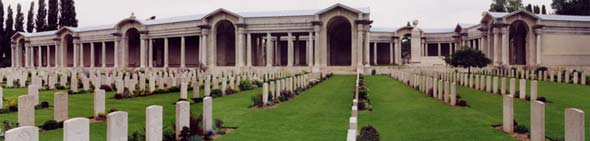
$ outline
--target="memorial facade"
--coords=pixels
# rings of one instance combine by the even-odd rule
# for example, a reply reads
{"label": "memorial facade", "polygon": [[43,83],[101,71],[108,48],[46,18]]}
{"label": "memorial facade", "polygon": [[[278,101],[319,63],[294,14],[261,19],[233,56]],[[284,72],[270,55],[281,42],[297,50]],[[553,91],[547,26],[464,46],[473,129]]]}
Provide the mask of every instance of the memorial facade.
{"label": "memorial facade", "polygon": [[458,24],[455,28],[441,29],[418,28],[418,23],[397,28],[385,28],[371,27],[372,22],[368,8],[352,8],[339,3],[325,9],[312,10],[262,12],[246,12],[236,13],[221,8],[210,13],[169,18],[141,20],[132,15],[112,25],[85,27],[63,27],[55,31],[32,33],[18,33],[11,37],[12,58],[12,67],[73,67],[96,68],[186,68],[203,66],[220,69],[282,67],[314,71],[325,70],[339,71],[354,70],[369,66],[398,64],[429,65],[445,64],[441,59],[464,47],[481,50],[497,65],[511,65],[578,66],[589,65],[590,51],[585,45],[590,44],[590,16],[535,15],[525,11],[505,13],[484,12],[482,19],[474,24]]}

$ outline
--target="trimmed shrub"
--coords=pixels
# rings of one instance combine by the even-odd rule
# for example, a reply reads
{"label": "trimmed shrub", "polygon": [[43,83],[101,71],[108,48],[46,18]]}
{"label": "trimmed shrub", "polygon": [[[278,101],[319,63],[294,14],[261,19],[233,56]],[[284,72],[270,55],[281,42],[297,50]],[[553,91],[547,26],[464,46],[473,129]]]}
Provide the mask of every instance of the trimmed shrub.
{"label": "trimmed shrub", "polygon": [[369,125],[361,128],[360,134],[358,136],[357,140],[362,141],[378,141],[380,140],[380,136],[377,130],[377,129],[370,125]]}
{"label": "trimmed shrub", "polygon": [[546,102],[547,102],[546,98],[544,97],[541,97],[537,98],[537,100],[545,103]]}
{"label": "trimmed shrub", "polygon": [[523,134],[528,132],[529,131],[527,127],[523,125],[517,125],[514,130],[515,132]]}
{"label": "trimmed shrub", "polygon": [[63,122],[60,122],[62,123],[55,121],[57,120],[49,120],[47,121],[39,127],[42,129],[46,131],[48,130],[52,130],[60,128],[64,127],[63,126]]}
{"label": "trimmed shrub", "polygon": [[466,107],[467,106],[467,102],[464,100],[458,100],[460,101],[456,104],[461,107]]}
{"label": "trimmed shrub", "polygon": [[371,70],[371,75],[376,75],[376,69],[372,69],[374,70]]}
{"label": "trimmed shrub", "polygon": [[223,95],[221,90],[219,89],[215,89],[211,90],[211,94],[210,92],[211,97],[216,98],[217,97],[221,97]]}
{"label": "trimmed shrub", "polygon": [[244,91],[246,90],[250,90],[255,88],[253,84],[250,80],[241,80],[239,86],[240,90]]}

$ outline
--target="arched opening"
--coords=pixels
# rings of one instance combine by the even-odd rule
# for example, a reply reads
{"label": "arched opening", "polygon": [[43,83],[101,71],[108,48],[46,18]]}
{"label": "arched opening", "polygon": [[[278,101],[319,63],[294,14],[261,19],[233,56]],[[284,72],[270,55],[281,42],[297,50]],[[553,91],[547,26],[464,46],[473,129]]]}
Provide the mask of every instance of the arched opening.
{"label": "arched opening", "polygon": [[216,31],[216,54],[217,66],[235,66],[236,62],[235,61],[235,48],[236,50],[235,43],[235,29],[234,24],[227,20],[222,20],[217,23],[215,27]]}
{"label": "arched opening", "polygon": [[350,22],[344,17],[336,17],[331,19],[327,26],[328,32],[327,30],[328,36],[328,58],[330,66],[348,66],[352,65],[351,56],[352,50],[351,52],[352,47],[351,43],[352,39],[351,26]]}
{"label": "arched opening", "polygon": [[402,60],[404,64],[408,63],[411,58],[411,34],[406,34],[402,37],[401,42],[401,46]]}
{"label": "arched opening", "polygon": [[127,55],[128,67],[139,67],[140,65],[140,38],[139,31],[135,28],[130,28],[132,29],[128,29],[125,34],[127,46]]}
{"label": "arched opening", "polygon": [[526,54],[527,40],[528,30],[529,32],[528,26],[525,22],[521,21],[516,21],[511,24],[509,28],[509,39],[510,43],[509,50],[509,64],[512,65],[526,65]]}
{"label": "arched opening", "polygon": [[65,53],[63,53],[64,55],[66,67],[73,67],[73,63],[74,59],[73,57],[74,52],[73,37],[71,34],[66,34],[68,35],[65,35],[62,41],[63,48],[65,48]]}

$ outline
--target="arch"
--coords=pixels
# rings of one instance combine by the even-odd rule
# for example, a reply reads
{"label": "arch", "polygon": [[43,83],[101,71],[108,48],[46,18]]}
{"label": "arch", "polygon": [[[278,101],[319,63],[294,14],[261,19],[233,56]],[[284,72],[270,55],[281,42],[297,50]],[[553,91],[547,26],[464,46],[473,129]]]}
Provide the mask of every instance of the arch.
{"label": "arch", "polygon": [[512,65],[525,65],[527,64],[526,55],[527,45],[528,39],[527,41],[529,30],[530,32],[529,27],[527,23],[526,22],[521,20],[517,20],[510,24],[509,29],[509,64]]}
{"label": "arch", "polygon": [[216,61],[217,66],[234,66],[236,65],[235,56],[236,45],[235,38],[236,40],[236,35],[235,31],[236,29],[234,25],[231,21],[227,20],[221,20],[215,24],[216,50]]}
{"label": "arch", "polygon": [[127,66],[130,67],[140,67],[140,34],[137,28],[129,28],[125,33],[125,39],[127,54]]}
{"label": "arch", "polygon": [[61,45],[62,43],[62,48],[64,52],[62,53],[64,58],[65,58],[65,67],[73,67],[74,62],[73,64],[74,59],[73,57],[74,51],[74,47],[73,40],[74,38],[72,34],[66,34],[62,36]]}
{"label": "arch", "polygon": [[328,23],[327,28],[327,32],[328,42],[327,40],[328,48],[328,61],[329,59],[328,65],[333,66],[352,66],[352,57],[351,59],[352,51],[352,26],[350,22],[349,22],[347,18],[341,16],[337,16],[332,18]]}
{"label": "arch", "polygon": [[402,58],[403,63],[408,63],[411,57],[411,34],[409,33],[405,33],[401,38],[400,42]]}

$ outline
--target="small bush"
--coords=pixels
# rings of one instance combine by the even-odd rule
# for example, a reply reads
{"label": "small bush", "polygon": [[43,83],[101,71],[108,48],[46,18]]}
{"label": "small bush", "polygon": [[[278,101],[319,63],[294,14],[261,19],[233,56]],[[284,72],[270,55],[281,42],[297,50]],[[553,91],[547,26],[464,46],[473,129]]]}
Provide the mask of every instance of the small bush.
{"label": "small bush", "polygon": [[263,82],[259,81],[255,81],[252,83],[258,87],[263,87]]}
{"label": "small bush", "polygon": [[544,97],[541,97],[537,98],[537,100],[545,103],[546,102],[547,102],[546,98]]}
{"label": "small bush", "polygon": [[34,107],[37,109],[41,109],[50,107],[49,106],[49,103],[46,101],[44,101]]}
{"label": "small bush", "polygon": [[240,90],[244,91],[246,90],[250,90],[255,88],[253,84],[250,80],[241,80],[239,86]]}
{"label": "small bush", "polygon": [[168,88],[168,92],[180,92],[180,88],[175,86]]}
{"label": "small bush", "polygon": [[100,85],[100,89],[105,90],[103,91],[108,92],[113,91],[113,88],[109,85]]}
{"label": "small bush", "polygon": [[214,89],[212,90],[211,91],[210,96],[214,98],[219,97],[223,96],[222,95],[222,91],[219,89]]}
{"label": "small bush", "polygon": [[376,75],[376,69],[372,69],[374,70],[371,70],[371,75]]}
{"label": "small bush", "polygon": [[252,96],[251,97],[252,106],[262,107],[263,106],[262,95],[260,94],[256,94],[258,95]]}
{"label": "small bush", "polygon": [[223,127],[223,123],[225,123],[223,121],[219,119],[215,119],[215,125],[217,129],[218,127],[218,129]]}
{"label": "small bush", "polygon": [[461,107],[466,107],[467,106],[467,102],[464,100],[458,100],[460,101],[456,104]]}
{"label": "small bush", "polygon": [[360,134],[358,136],[357,140],[362,141],[378,141],[380,140],[380,136],[378,131],[377,130],[377,129],[370,125],[369,125],[361,128]]}
{"label": "small bush", "polygon": [[528,132],[529,131],[527,127],[523,125],[517,125],[515,129],[514,128],[515,132],[523,134]]}
{"label": "small bush", "polygon": [[115,94],[114,97],[116,99],[122,99],[123,98],[122,94]]}
{"label": "small bush", "polygon": [[63,122],[60,122],[62,123],[55,121],[57,120],[49,120],[47,121],[39,127],[42,129],[46,131],[48,130],[52,130],[60,128],[64,127],[63,126]]}
{"label": "small bush", "polygon": [[226,95],[230,95],[236,93],[236,91],[228,87],[225,91],[225,93]]}

